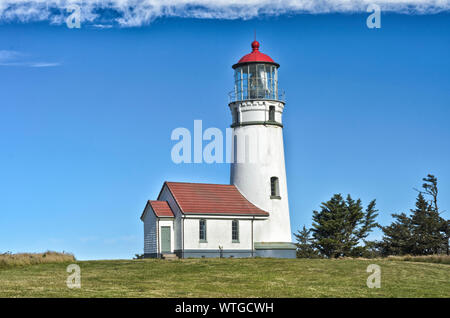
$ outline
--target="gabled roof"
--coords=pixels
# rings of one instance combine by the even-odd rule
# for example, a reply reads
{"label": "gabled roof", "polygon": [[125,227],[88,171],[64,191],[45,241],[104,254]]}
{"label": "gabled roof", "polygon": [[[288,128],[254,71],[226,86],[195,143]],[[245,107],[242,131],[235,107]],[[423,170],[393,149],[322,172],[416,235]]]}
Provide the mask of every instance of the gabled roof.
{"label": "gabled roof", "polygon": [[173,197],[177,203],[182,213],[187,214],[207,214],[230,215],[241,215],[268,216],[269,213],[257,207],[245,198],[234,185],[215,184],[195,183],[171,182],[165,182],[163,186],[167,186]]}
{"label": "gabled roof", "polygon": [[149,200],[149,202],[156,216],[161,217],[174,217],[174,215],[167,201],[163,201]]}
{"label": "gabled roof", "polygon": [[154,213],[157,217],[174,217],[174,214],[171,209],[167,202],[167,201],[148,200],[147,204],[141,216],[141,220],[143,217],[148,206],[150,205]]}

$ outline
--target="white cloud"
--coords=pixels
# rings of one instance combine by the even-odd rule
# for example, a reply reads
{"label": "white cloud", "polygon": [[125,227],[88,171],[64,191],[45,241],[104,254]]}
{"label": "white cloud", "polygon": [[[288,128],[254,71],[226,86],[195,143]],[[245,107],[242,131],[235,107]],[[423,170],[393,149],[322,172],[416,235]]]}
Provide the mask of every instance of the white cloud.
{"label": "white cloud", "polygon": [[0,50],[0,66],[17,66],[36,67],[40,68],[45,67],[53,67],[61,65],[61,63],[53,62],[49,62],[35,61],[26,54],[21,52],[9,50]]}
{"label": "white cloud", "polygon": [[284,14],[307,13],[313,14],[328,13],[342,13],[365,12],[370,3],[376,3],[385,11],[409,14],[433,14],[450,10],[450,0],[298,0],[159,0],[0,0],[0,22],[23,22],[48,21],[54,24],[63,24],[70,13],[65,9],[72,4],[78,4],[81,8],[81,20],[85,23],[92,23],[98,26],[102,25],[117,24],[121,26],[138,26],[149,23],[158,17],[178,17],[212,19],[248,19],[260,16],[276,16]]}
{"label": "white cloud", "polygon": [[36,62],[34,63],[29,63],[29,66],[32,67],[53,67],[62,65],[60,63],[48,62]]}
{"label": "white cloud", "polygon": [[0,65],[4,65],[2,66],[9,65],[14,65],[20,62],[17,61],[22,57],[22,54],[20,52],[8,50],[0,50]]}

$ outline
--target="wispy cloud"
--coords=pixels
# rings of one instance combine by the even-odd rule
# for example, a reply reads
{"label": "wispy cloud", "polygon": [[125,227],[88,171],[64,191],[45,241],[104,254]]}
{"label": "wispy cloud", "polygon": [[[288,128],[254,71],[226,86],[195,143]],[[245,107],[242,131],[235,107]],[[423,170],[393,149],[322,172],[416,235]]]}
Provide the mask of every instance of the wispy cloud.
{"label": "wispy cloud", "polygon": [[81,22],[90,23],[96,27],[108,25],[131,26],[139,26],[147,24],[160,17],[177,17],[211,19],[248,19],[260,16],[276,16],[285,14],[308,13],[312,14],[365,12],[369,4],[374,3],[378,4],[383,11],[407,14],[432,14],[450,11],[450,0],[297,0],[280,0],[276,1],[270,0],[0,0],[0,22],[25,22],[48,21],[53,24],[62,24],[70,14],[66,9],[69,5],[76,4],[81,7]]}
{"label": "wispy cloud", "polygon": [[0,50],[0,63],[6,61],[8,61],[13,60],[18,58],[22,55],[20,52],[8,50]]}
{"label": "wispy cloud", "polygon": [[21,52],[9,50],[0,50],[0,66],[15,66],[34,67],[38,68],[59,66],[62,64],[58,62],[52,62],[36,61],[27,54]]}
{"label": "wispy cloud", "polygon": [[62,63],[45,62],[37,62],[35,63],[29,63],[29,66],[34,67],[51,67],[60,66],[61,64]]}

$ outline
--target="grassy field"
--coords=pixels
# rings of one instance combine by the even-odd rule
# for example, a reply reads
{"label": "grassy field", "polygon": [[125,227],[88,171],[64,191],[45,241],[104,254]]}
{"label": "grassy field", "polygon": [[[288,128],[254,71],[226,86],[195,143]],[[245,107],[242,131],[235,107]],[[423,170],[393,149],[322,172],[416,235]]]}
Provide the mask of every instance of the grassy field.
{"label": "grassy field", "polygon": [[[69,263],[53,263],[5,268],[0,268],[0,297],[450,297],[450,265],[422,263],[390,260],[363,260],[343,259],[339,260],[281,259],[187,259],[175,261],[151,260],[76,261],[81,268],[81,289],[68,289],[66,285],[67,273],[66,268]],[[367,277],[371,274],[366,272],[367,266],[373,263],[381,266],[381,288],[369,289],[366,285]]]}

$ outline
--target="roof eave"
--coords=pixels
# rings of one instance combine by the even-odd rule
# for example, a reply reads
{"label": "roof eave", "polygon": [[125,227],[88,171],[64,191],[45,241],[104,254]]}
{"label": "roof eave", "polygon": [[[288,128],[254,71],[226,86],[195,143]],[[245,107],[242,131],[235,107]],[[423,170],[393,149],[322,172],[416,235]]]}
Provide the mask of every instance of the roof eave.
{"label": "roof eave", "polygon": [[245,62],[239,62],[233,65],[232,66],[233,69],[237,68],[237,67],[246,65],[251,64],[263,64],[261,63],[275,65],[278,69],[280,66],[279,64],[275,62],[263,61],[247,61]]}
{"label": "roof eave", "polygon": [[269,217],[269,213],[265,214],[248,214],[230,213],[211,213],[193,212],[183,212],[183,214],[187,215],[191,215],[200,216],[198,215],[207,216],[234,216],[253,217],[262,217],[264,218]]}
{"label": "roof eave", "polygon": [[150,200],[148,200],[144,209],[142,213],[140,218],[142,222],[143,220],[144,222],[144,216],[147,209],[147,207],[150,203]]}

